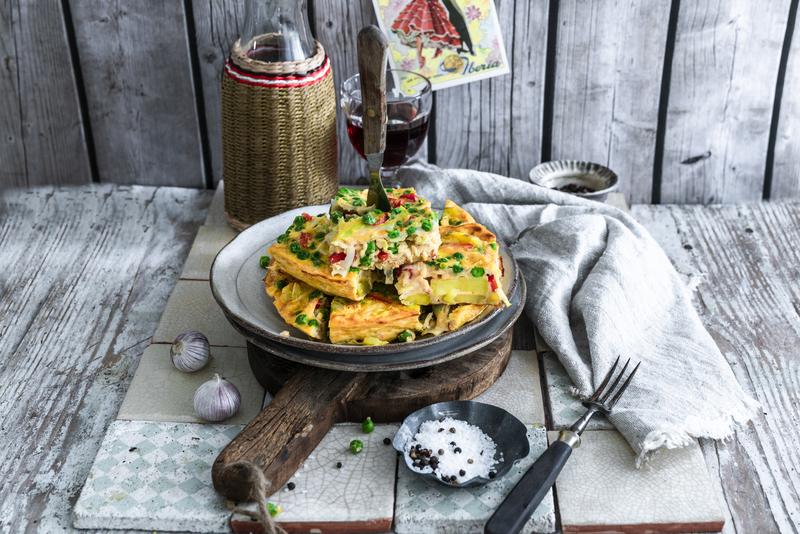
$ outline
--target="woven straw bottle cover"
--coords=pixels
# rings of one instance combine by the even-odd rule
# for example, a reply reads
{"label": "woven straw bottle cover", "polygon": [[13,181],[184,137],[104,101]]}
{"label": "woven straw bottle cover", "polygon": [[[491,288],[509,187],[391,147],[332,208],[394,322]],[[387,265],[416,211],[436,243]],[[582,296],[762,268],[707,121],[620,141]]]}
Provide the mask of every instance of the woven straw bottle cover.
{"label": "woven straw bottle cover", "polygon": [[235,229],[241,230],[266,218],[296,207],[327,203],[337,190],[336,96],[330,61],[321,45],[317,41],[315,53],[306,60],[268,63],[249,59],[238,40],[233,46],[229,60],[225,64],[222,79],[222,125],[223,167],[226,218]]}

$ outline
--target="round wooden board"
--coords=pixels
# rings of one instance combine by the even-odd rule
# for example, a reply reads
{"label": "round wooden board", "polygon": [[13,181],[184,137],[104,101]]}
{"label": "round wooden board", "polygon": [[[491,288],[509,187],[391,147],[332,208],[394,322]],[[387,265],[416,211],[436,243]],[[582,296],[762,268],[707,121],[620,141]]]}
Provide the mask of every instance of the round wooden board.
{"label": "round wooden board", "polygon": [[[374,373],[361,373],[367,375],[358,393],[347,402],[345,411],[339,421],[359,422],[369,415],[375,422],[400,422],[408,414],[420,408],[436,402],[472,399],[484,391],[495,382],[505,369],[511,353],[512,332],[508,331],[493,342],[465,356],[436,365],[415,370]],[[257,379],[271,395],[276,395],[287,380],[304,366],[277,357],[248,342],[248,355],[251,367]],[[344,373],[355,375],[360,373]]]}
{"label": "round wooden board", "polygon": [[510,358],[512,336],[510,331],[473,353],[432,367],[417,370],[373,373],[337,371],[301,365],[280,359],[253,345],[248,348],[251,366],[258,379],[273,396],[272,400],[218,456],[212,469],[212,477],[216,490],[227,498],[236,501],[254,500],[258,496],[257,487],[261,485],[268,494],[280,487],[290,478],[335,423],[349,421],[359,422],[369,415],[375,422],[401,421],[411,412],[435,402],[472,399],[490,387],[503,372]]}

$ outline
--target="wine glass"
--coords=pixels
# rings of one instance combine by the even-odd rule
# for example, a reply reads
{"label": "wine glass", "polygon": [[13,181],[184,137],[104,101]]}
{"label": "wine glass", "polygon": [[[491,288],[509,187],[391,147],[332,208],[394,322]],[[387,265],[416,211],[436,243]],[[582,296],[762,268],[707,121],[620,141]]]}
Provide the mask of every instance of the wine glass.
{"label": "wine glass", "polygon": [[[381,174],[385,184],[392,184],[397,169],[417,153],[426,138],[432,104],[431,83],[426,77],[410,71],[395,69],[388,69],[386,82],[387,120],[386,143]],[[341,90],[341,106],[347,121],[347,133],[352,145],[361,157],[365,159],[360,78],[357,74],[344,81]]]}

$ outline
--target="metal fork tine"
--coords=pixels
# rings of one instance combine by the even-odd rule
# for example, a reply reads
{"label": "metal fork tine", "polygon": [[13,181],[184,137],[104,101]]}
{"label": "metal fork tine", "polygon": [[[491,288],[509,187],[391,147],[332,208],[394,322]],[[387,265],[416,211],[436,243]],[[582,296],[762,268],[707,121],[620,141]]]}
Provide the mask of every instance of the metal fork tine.
{"label": "metal fork tine", "polygon": [[624,376],[628,366],[630,362],[630,357],[625,363],[620,372],[612,383],[601,397],[602,398],[598,401],[605,404],[612,395],[613,395],[616,388],[619,383]]}
{"label": "metal fork tine", "polygon": [[590,403],[596,401],[603,392],[604,389],[613,375],[616,368],[617,368],[620,358],[620,356],[618,356],[603,380],[592,395],[589,400]]}
{"label": "metal fork tine", "polygon": [[611,399],[608,404],[608,409],[611,410],[619,400],[627,388],[631,381],[633,377],[636,373],[641,363],[641,360],[634,368],[628,377],[616,393]]}

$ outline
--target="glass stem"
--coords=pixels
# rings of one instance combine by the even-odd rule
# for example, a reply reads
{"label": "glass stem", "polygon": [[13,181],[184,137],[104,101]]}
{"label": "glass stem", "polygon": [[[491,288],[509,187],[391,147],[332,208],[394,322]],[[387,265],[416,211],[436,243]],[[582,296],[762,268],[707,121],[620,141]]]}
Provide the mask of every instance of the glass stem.
{"label": "glass stem", "polygon": [[398,181],[396,177],[398,167],[385,168],[387,167],[382,167],[380,173],[382,182],[385,188],[399,188],[401,184]]}

